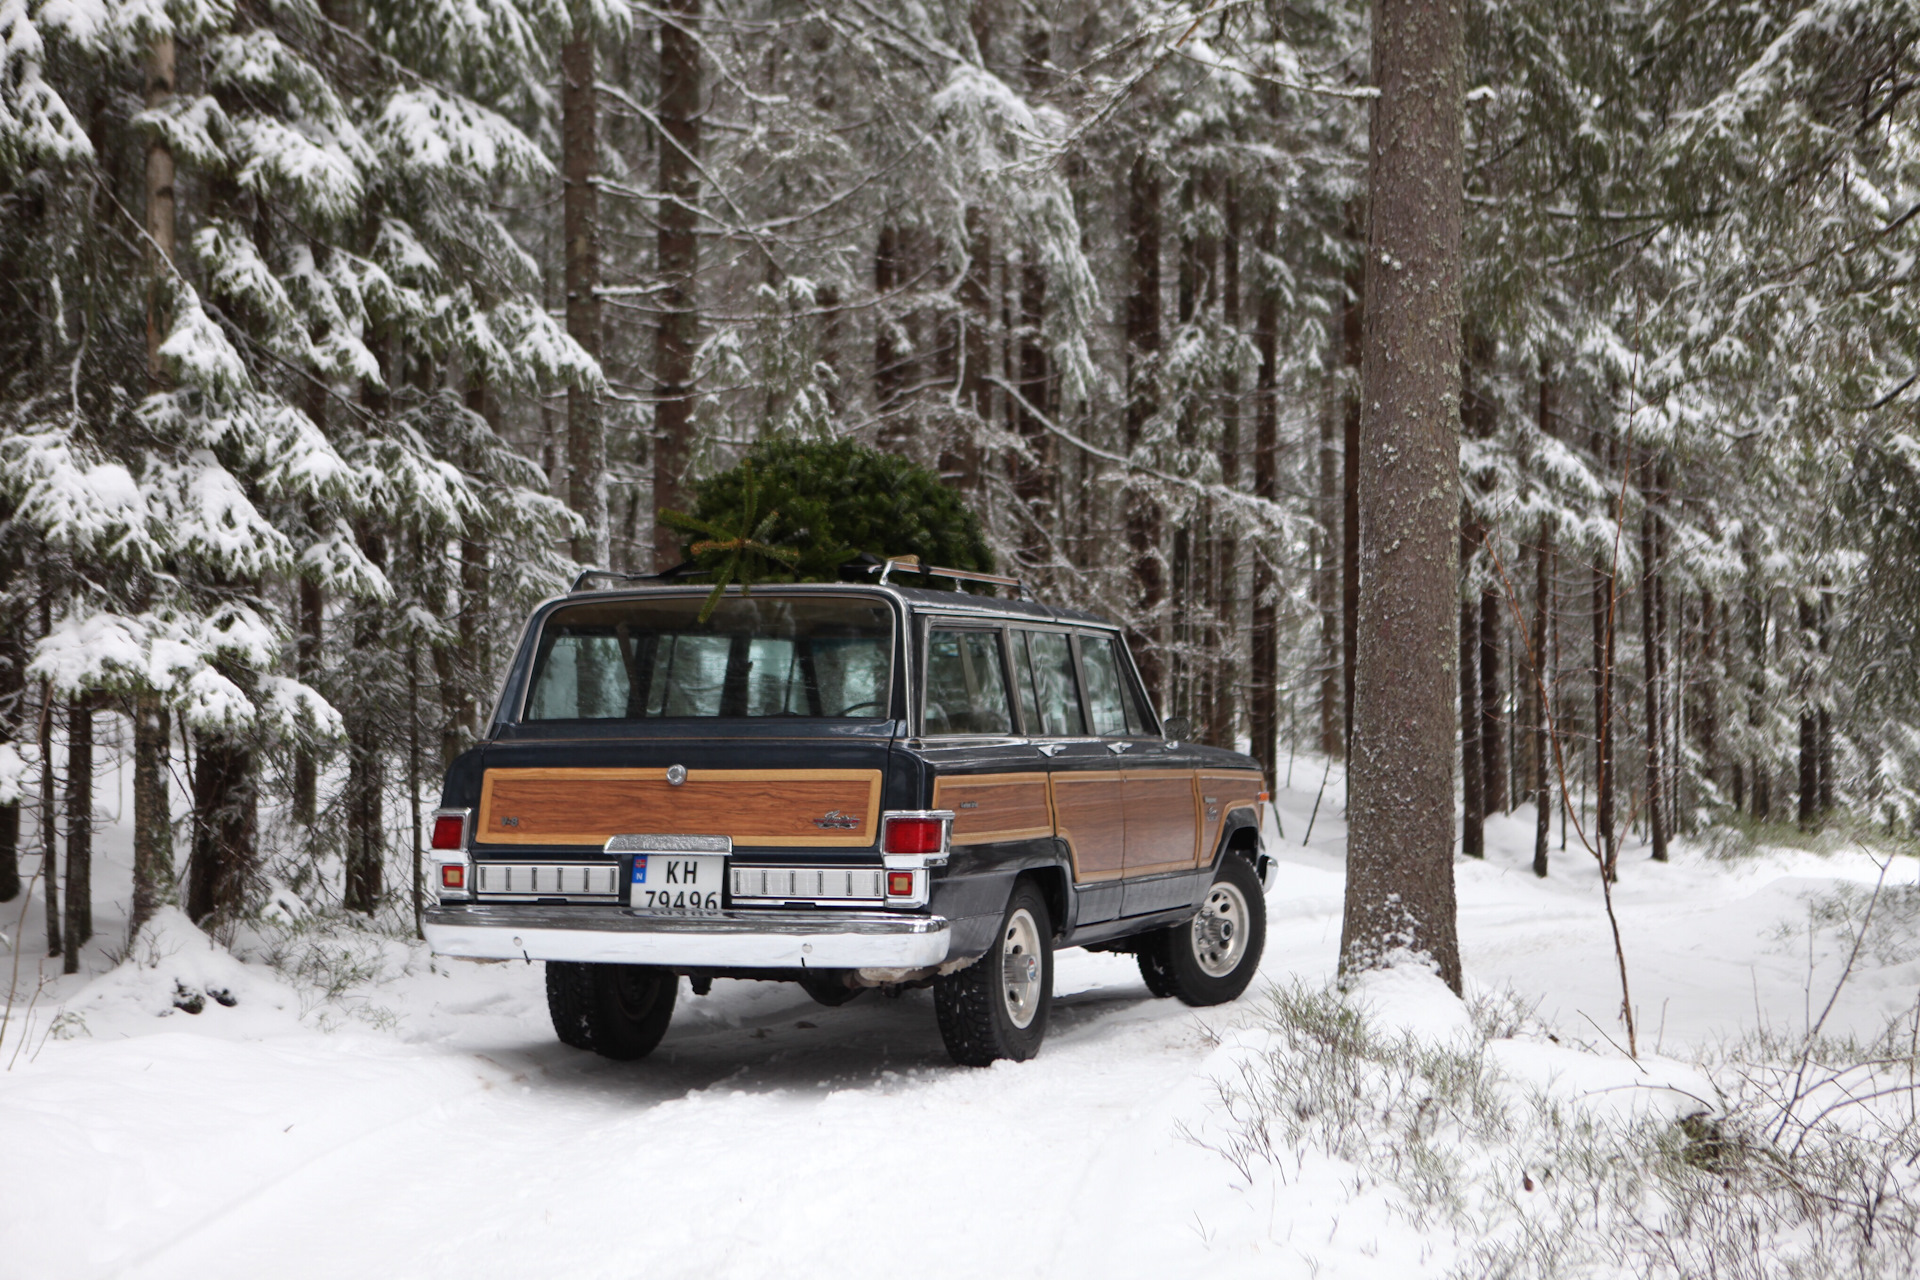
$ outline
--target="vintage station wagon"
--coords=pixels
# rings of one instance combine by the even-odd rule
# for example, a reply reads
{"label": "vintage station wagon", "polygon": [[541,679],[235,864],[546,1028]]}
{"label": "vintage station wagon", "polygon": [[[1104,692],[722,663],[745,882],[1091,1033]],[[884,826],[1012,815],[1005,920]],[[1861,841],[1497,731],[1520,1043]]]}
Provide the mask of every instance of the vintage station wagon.
{"label": "vintage station wagon", "polygon": [[624,1060],[644,1056],[662,1040],[684,975],[700,995],[719,977],[797,981],[819,1002],[837,1006],[868,989],[931,986],[944,1043],[961,1064],[1032,1057],[1047,1027],[1056,949],[1075,946],[1135,953],[1150,991],[1201,1006],[1237,998],[1257,968],[1265,936],[1261,774],[1249,756],[1188,742],[1184,724],[1156,717],[1119,630],[1097,616],[1025,601],[903,586],[880,581],[731,588],[702,622],[709,587],[658,580],[586,575],[571,594],[545,603],[531,617],[484,741],[452,764],[431,833],[435,902],[424,919],[431,948],[443,956],[543,960],[553,1024],[564,1043]]}

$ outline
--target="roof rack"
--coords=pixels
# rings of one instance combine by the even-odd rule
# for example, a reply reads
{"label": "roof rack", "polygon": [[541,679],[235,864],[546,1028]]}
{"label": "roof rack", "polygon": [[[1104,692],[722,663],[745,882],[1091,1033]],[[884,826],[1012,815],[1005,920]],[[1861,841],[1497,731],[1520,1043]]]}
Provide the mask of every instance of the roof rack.
{"label": "roof rack", "polygon": [[1016,578],[921,564],[916,555],[889,558],[880,564],[868,566],[868,573],[878,573],[878,584],[887,585],[891,574],[896,570],[917,573],[929,577],[944,577],[957,581],[970,581],[1010,587],[1014,589],[1017,598],[1029,598],[1023,581]]}
{"label": "roof rack", "polygon": [[585,569],[577,575],[568,589],[568,595],[580,592],[588,581],[595,579],[606,579],[618,582],[651,582],[676,581],[695,573],[704,573],[690,560],[658,573],[632,573],[602,569]]}
{"label": "roof rack", "polygon": [[[1019,599],[1030,599],[1023,581],[1016,578],[921,564],[917,556],[909,555],[882,560],[863,553],[861,559],[842,565],[842,571],[855,570],[878,575],[879,585],[888,585],[891,574],[896,571],[916,573],[926,577],[937,577],[1011,587]],[[568,594],[580,593],[591,580],[607,580],[618,583],[675,582],[708,573],[692,561],[686,561],[658,573],[633,573],[603,569],[584,569],[576,576],[568,590]]]}

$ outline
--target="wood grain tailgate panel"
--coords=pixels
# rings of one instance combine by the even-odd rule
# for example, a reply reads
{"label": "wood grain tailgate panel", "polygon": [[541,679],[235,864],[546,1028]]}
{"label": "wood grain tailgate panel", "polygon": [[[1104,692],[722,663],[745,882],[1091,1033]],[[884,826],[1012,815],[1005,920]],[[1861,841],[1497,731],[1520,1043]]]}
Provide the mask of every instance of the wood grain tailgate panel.
{"label": "wood grain tailgate panel", "polygon": [[1033,772],[937,777],[933,792],[933,809],[950,809],[955,813],[952,840],[956,846],[1046,838],[1053,835],[1053,820],[1046,772]]}
{"label": "wood grain tailgate panel", "polygon": [[[656,833],[729,835],[738,847],[863,847],[876,839],[882,778],[879,770],[689,770],[682,786],[668,784],[665,769],[583,768],[512,768],[486,770],[478,816],[479,841],[494,844],[602,845],[615,834]],[[854,825],[822,827],[819,821]]]}

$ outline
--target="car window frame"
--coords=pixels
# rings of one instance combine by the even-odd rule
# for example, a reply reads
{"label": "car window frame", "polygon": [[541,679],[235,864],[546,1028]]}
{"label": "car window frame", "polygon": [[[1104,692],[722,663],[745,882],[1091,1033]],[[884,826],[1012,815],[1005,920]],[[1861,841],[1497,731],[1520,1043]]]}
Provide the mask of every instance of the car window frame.
{"label": "car window frame", "polygon": [[[917,641],[918,698],[912,707],[914,738],[942,743],[1000,741],[1022,737],[1023,715],[1012,679],[1012,656],[1008,639],[1008,623],[1002,619],[934,614],[919,614],[920,626]],[[928,734],[926,727],[926,700],[930,687],[929,671],[931,631],[937,630],[992,632],[996,635],[1002,664],[1001,671],[1003,696],[1007,699],[1010,729],[1007,733]]]}
{"label": "car window frame", "polygon": [[[1116,629],[1080,628],[1074,632],[1074,657],[1080,682],[1084,722],[1088,727],[1090,737],[1106,740],[1151,740],[1163,737],[1158,715],[1146,693],[1130,648],[1124,635]],[[1083,651],[1083,641],[1094,640],[1116,644],[1124,660],[1117,665],[1117,672],[1123,688],[1132,698],[1146,721],[1143,731],[1136,733],[1130,730],[1119,734],[1095,733],[1092,728],[1091,704],[1088,700]]]}
{"label": "car window frame", "polygon": [[[1060,626],[1035,625],[1022,620],[1018,622],[1009,622],[1007,629],[1009,650],[1011,646],[1011,636],[1016,629],[1029,634],[1046,634],[1062,636],[1068,641],[1071,669],[1075,685],[1075,699],[1078,704],[1083,729],[1091,725],[1084,678],[1080,665],[1077,637],[1078,633],[1070,627]],[[1088,729],[1079,734],[1054,734],[1045,731],[1043,726],[1025,726],[1023,707],[1022,722],[1025,737],[1050,741],[1070,742],[1095,740],[1099,737]]]}

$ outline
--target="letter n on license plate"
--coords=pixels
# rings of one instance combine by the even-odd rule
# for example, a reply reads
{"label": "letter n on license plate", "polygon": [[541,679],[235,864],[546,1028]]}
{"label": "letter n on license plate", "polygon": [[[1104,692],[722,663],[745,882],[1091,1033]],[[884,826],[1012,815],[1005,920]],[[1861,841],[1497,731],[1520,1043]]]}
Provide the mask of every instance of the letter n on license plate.
{"label": "letter n on license plate", "polygon": [[629,888],[629,907],[632,911],[665,914],[717,914],[722,910],[726,857],[660,853],[647,853],[633,856]]}

